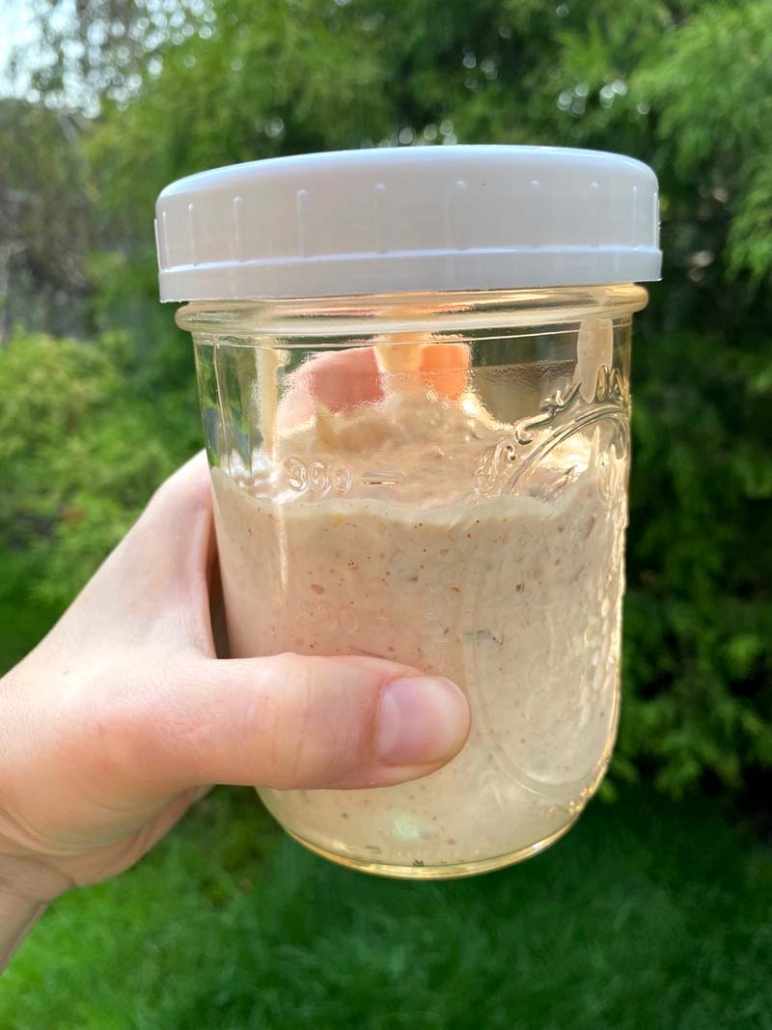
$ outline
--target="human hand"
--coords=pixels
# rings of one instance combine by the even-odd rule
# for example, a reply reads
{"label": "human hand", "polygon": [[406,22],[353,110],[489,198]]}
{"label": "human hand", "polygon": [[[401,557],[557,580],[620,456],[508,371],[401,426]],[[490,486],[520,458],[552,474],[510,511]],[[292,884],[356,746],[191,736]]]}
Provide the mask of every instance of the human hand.
{"label": "human hand", "polygon": [[[314,355],[290,375],[288,389],[280,402],[277,421],[280,429],[290,428],[311,417],[319,405],[334,413],[353,411],[361,406],[376,403],[384,398],[384,385],[391,377],[380,368],[376,348],[370,345]],[[421,342],[421,334],[404,333],[403,346],[390,349],[414,351],[419,366],[409,376],[416,383],[446,399],[457,400],[468,386],[471,352],[468,344],[447,342],[441,344]]]}
{"label": "human hand", "polygon": [[447,680],[426,678],[397,663],[366,657],[322,658],[293,655],[228,661],[215,657],[209,593],[216,572],[209,475],[201,454],[164,483],[136,524],[42,643],[0,682],[0,965],[48,901],[74,885],[93,883],[127,869],[170,829],[209,783],[222,783],[290,788],[348,788],[390,785],[430,773],[452,758],[463,745],[469,730],[469,708],[461,691]]}

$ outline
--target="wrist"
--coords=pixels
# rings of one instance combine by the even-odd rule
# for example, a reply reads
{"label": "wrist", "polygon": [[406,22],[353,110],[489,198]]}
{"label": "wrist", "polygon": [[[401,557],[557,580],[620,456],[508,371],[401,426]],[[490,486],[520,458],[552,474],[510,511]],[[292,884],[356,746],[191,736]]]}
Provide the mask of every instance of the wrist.
{"label": "wrist", "polygon": [[0,971],[4,968],[18,947],[46,909],[46,902],[33,899],[6,889],[0,886]]}
{"label": "wrist", "polygon": [[25,937],[45,911],[50,900],[63,893],[71,884],[63,875],[40,860],[0,854],[0,972],[2,970]]}

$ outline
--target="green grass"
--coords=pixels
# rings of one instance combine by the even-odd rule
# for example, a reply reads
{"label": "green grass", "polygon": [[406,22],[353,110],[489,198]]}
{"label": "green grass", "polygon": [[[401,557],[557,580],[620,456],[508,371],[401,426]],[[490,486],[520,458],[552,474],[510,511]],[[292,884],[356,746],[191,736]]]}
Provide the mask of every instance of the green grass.
{"label": "green grass", "polygon": [[525,865],[471,880],[425,885],[371,879],[324,863],[282,836],[255,805],[251,791],[220,791],[202,803],[152,856],[119,880],[68,896],[53,906],[17,955],[0,986],[0,1026],[7,1030],[230,1030],[303,1027],[352,1030],[579,1030],[772,1028],[772,852],[728,826],[706,800],[678,806],[632,793],[611,806],[596,803],[564,841]]}

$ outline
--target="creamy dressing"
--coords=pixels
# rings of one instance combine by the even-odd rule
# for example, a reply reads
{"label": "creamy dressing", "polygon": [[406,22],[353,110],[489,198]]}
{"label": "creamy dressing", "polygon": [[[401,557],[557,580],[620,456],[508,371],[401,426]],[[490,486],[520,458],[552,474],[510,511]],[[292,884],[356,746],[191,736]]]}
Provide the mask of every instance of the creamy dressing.
{"label": "creamy dressing", "polygon": [[544,451],[538,462],[502,462],[496,456],[511,454],[512,428],[496,424],[471,397],[456,402],[394,391],[380,403],[335,416],[321,408],[302,425],[278,435],[270,458],[256,453],[252,469],[213,470],[219,550],[232,655],[239,657],[292,651],[312,655],[361,653],[385,657],[451,678],[465,690],[473,711],[473,732],[463,752],[444,769],[410,784],[364,791],[260,791],[265,804],[291,833],[332,858],[401,875],[451,875],[497,865],[540,848],[568,827],[596,787],[608,763],[617,725],[624,529],[626,521],[626,457],[610,445],[605,423],[591,424],[550,450],[548,430],[536,435],[529,452]]}

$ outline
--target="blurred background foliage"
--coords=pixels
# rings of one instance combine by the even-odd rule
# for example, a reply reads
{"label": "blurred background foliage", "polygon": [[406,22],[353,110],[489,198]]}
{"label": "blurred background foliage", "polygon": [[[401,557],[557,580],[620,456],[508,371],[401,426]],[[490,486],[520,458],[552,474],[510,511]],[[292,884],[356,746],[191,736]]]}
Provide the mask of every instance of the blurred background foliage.
{"label": "blurred background foliage", "polygon": [[157,482],[198,445],[199,433],[190,345],[158,303],[152,224],[153,201],[162,187],[179,176],[226,163],[321,149],[496,142],[570,145],[626,152],[653,165],[661,180],[664,275],[636,329],[634,447],[625,644],[625,707],[613,782],[653,775],[659,787],[675,796],[698,784],[736,791],[772,771],[772,454],[769,416],[772,382],[772,11],[769,0],[706,2],[698,0],[475,0],[407,0],[391,6],[380,0],[88,0],[75,5],[32,0],[38,40],[14,53],[5,97],[0,99],[0,569],[0,666],[8,666],[34,644],[132,520]]}

